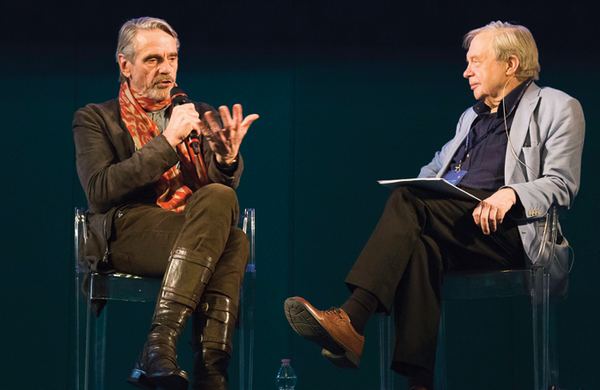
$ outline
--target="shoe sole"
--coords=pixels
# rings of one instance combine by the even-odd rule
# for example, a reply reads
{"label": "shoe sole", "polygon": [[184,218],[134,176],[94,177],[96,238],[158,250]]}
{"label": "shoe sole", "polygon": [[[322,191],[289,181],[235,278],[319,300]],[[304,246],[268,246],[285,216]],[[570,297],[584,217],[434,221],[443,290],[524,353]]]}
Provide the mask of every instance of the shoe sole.
{"label": "shoe sole", "polygon": [[189,381],[181,376],[177,375],[171,375],[167,376],[156,376],[151,378],[152,383],[165,390],[188,390],[189,386]]}
{"label": "shoe sole", "polygon": [[155,390],[159,388],[166,390],[187,390],[189,386],[189,381],[182,371],[182,375],[173,374],[169,375],[148,377],[145,372],[139,369],[134,369],[127,381],[130,384],[144,390]]}
{"label": "shoe sole", "polygon": [[303,302],[295,298],[288,298],[285,302],[284,307],[287,320],[297,334],[317,344],[325,350],[329,351],[334,355],[345,357],[345,363],[335,361],[324,355],[327,358],[338,367],[353,369],[358,368],[360,363],[360,357],[348,349],[338,340],[332,335],[328,331],[314,315],[312,310]]}
{"label": "shoe sole", "polygon": [[359,364],[356,364],[345,355],[338,355],[331,352],[323,348],[321,355],[327,359],[333,364],[343,369],[357,369]]}
{"label": "shoe sole", "polygon": [[156,390],[157,386],[149,382],[145,372],[141,370],[137,369],[133,369],[132,373],[131,373],[129,377],[126,382],[138,388],[145,390]]}

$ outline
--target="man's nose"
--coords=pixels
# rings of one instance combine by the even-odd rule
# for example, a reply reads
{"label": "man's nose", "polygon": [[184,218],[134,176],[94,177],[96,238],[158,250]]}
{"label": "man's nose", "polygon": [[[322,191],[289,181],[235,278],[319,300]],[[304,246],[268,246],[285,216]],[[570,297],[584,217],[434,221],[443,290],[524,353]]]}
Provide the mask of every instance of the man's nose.
{"label": "man's nose", "polygon": [[463,73],[463,77],[466,78],[468,78],[473,75],[470,64],[469,64]]}
{"label": "man's nose", "polygon": [[172,72],[174,68],[171,63],[167,60],[165,61],[164,61],[160,64],[159,69],[160,73],[162,73],[167,74]]}

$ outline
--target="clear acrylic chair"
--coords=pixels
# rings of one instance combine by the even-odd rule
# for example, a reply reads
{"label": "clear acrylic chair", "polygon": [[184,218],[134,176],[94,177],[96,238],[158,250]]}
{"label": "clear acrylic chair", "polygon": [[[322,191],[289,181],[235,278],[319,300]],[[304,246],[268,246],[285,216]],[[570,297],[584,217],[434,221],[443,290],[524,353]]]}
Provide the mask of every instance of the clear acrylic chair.
{"label": "clear acrylic chair", "polygon": [[[532,314],[534,390],[546,390],[554,386],[558,387],[558,369],[556,347],[556,332],[553,305],[550,301],[550,277],[548,264],[540,261],[530,269],[500,271],[485,273],[449,274],[445,276],[442,291],[442,311],[436,356],[436,364],[434,378],[434,386],[436,390],[447,390],[445,301],[457,301],[525,296],[531,303]],[[380,321],[380,390],[395,390],[394,374],[390,369],[393,354],[394,340],[394,331],[393,316],[381,316]],[[552,207],[547,217],[547,225],[550,242],[555,243],[558,232],[558,217],[556,207]],[[552,259],[554,255],[554,245],[552,245],[547,259]]]}
{"label": "clear acrylic chair", "polygon": [[[76,390],[105,390],[105,373],[106,340],[108,305],[103,308],[98,318],[93,313],[91,300],[113,300],[155,303],[160,289],[162,279],[142,277],[120,273],[104,275],[93,272],[81,261],[87,236],[85,216],[85,208],[75,208],[75,230],[74,248],[75,252],[76,326]],[[239,390],[252,390],[253,376],[255,283],[256,276],[255,257],[255,209],[245,209],[241,214],[238,226],[247,234],[250,245],[249,262],[240,295],[238,322],[239,329],[236,334],[239,359]],[[82,284],[85,278],[89,278],[89,286],[86,284],[84,293]]]}

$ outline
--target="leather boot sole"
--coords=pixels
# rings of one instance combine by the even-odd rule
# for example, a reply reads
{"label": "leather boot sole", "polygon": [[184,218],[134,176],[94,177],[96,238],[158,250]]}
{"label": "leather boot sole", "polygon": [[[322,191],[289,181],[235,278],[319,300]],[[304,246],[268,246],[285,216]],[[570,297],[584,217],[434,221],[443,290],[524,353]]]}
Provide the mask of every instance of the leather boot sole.
{"label": "leather boot sole", "polygon": [[127,381],[130,384],[144,390],[154,390],[158,388],[166,390],[187,390],[189,386],[189,381],[184,371],[180,371],[180,373],[171,373],[167,375],[156,375],[149,378],[144,371],[139,369],[134,369]]}
{"label": "leather boot sole", "polygon": [[152,383],[165,390],[188,390],[189,386],[189,380],[185,377],[176,374],[172,374],[167,376],[156,376],[149,378]]}
{"label": "leather boot sole", "polygon": [[154,390],[158,387],[150,383],[144,371],[137,369],[133,369],[132,372],[127,380],[127,383],[144,390]]}

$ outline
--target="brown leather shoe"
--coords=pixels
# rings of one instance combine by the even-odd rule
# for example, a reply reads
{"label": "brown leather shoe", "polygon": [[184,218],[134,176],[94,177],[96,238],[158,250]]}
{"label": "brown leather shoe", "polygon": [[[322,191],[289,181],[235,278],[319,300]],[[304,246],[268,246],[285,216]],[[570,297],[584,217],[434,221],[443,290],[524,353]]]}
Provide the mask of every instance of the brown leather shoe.
{"label": "brown leather shoe", "polygon": [[300,335],[317,344],[333,354],[345,356],[348,360],[350,364],[342,368],[358,368],[364,343],[364,337],[358,334],[353,327],[347,314],[342,310],[338,308],[332,308],[323,312],[316,309],[305,300],[299,297],[293,297],[286,300],[284,306],[286,316],[288,321],[294,330]]}

